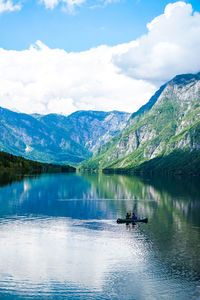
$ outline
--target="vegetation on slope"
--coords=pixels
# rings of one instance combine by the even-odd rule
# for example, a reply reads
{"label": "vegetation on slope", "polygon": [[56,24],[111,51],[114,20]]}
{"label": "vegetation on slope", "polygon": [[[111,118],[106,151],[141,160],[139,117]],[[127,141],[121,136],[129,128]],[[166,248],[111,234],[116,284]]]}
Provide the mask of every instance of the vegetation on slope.
{"label": "vegetation on slope", "polygon": [[103,173],[126,173],[133,174],[131,173],[137,174],[137,173],[141,174],[145,174],[149,173],[153,174],[172,175],[200,175],[200,151],[196,150],[191,151],[178,149],[167,155],[162,155],[149,160],[131,168],[107,168],[103,169]]}
{"label": "vegetation on slope", "polygon": [[0,152],[0,171],[3,172],[12,171],[16,172],[29,174],[30,173],[54,172],[75,172],[76,170],[75,168],[68,165],[64,166],[44,163],[39,162],[25,159],[21,157],[15,156],[11,154],[3,152]]}

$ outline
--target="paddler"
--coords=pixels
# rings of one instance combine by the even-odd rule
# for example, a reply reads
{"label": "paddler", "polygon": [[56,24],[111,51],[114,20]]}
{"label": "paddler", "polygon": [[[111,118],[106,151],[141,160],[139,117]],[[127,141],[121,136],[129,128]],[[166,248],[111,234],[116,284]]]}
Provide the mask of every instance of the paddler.
{"label": "paddler", "polygon": [[132,215],[132,219],[137,219],[137,217],[133,211]]}

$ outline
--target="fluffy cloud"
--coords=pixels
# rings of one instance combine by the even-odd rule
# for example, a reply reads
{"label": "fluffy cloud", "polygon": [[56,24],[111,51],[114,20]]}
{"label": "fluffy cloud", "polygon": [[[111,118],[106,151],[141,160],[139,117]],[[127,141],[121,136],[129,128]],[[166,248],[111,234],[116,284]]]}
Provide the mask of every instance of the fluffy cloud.
{"label": "fluffy cloud", "polygon": [[200,62],[199,58],[200,48],[200,14],[192,12],[192,7],[182,2],[177,2],[166,7],[164,14],[157,17],[148,25],[148,33],[137,40],[129,43],[112,47],[102,46],[78,53],[69,53],[60,49],[51,49],[39,41],[27,50],[21,51],[11,51],[0,49],[0,106],[28,113],[58,113],[69,114],[76,110],[120,110],[134,112],[143,104],[147,102],[149,98],[162,83],[171,78],[176,74],[200,71]]}
{"label": "fluffy cloud", "polygon": [[149,81],[158,86],[161,83],[168,80],[174,76],[181,73],[194,72],[200,71],[200,61],[199,57],[200,49],[200,14],[196,12],[193,14],[192,6],[183,2],[175,2],[177,3],[167,5],[163,14],[155,18],[152,22],[147,25],[148,33],[137,40],[135,44],[131,47],[123,54],[116,55],[113,60],[116,65],[120,68],[123,73],[135,79],[140,79]]}
{"label": "fluffy cloud", "polygon": [[4,0],[0,0],[0,13],[2,13],[6,11],[14,11],[19,10],[21,9],[21,5],[19,4],[13,4],[13,2],[9,0],[5,1]]}
{"label": "fluffy cloud", "polygon": [[68,114],[74,111],[82,109],[103,110],[118,110],[133,111],[139,107],[152,93],[155,87],[147,82],[130,78],[125,75],[118,73],[118,69],[112,64],[112,56],[117,53],[123,53],[133,43],[113,47],[103,46],[79,53],[67,53],[66,51],[58,49],[50,49],[39,41],[34,45],[24,51],[9,51],[0,49],[0,105],[12,109],[29,113],[48,113],[52,112]]}

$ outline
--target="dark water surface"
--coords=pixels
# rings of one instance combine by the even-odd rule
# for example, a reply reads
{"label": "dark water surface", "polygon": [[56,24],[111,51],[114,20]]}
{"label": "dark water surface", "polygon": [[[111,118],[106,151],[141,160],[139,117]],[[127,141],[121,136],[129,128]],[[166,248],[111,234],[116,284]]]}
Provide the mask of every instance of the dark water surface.
{"label": "dark water surface", "polygon": [[[200,299],[200,178],[144,178],[114,175],[46,174],[36,177],[18,178],[18,181],[12,181],[12,177],[4,175],[0,176],[0,299],[146,299]],[[123,217],[127,211],[134,211],[140,216],[148,216],[149,223],[132,226],[116,223],[117,217]]]}

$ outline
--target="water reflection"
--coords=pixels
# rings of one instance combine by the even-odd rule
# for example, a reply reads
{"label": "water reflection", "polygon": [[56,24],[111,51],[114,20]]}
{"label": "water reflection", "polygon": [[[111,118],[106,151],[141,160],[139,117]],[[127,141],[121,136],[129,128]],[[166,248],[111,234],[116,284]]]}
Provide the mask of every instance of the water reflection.
{"label": "water reflection", "polygon": [[[143,178],[119,175],[57,174],[47,174],[37,177],[26,177],[19,181],[12,181],[9,177],[9,185],[5,185],[0,188],[0,297],[27,298],[55,297],[73,299],[135,299],[155,299],[188,299],[198,294],[198,283],[200,279],[200,202],[199,179],[161,178]],[[139,215],[149,217],[149,223],[133,226],[120,225],[116,224],[116,218],[124,216],[128,210],[133,210]]]}
{"label": "water reflection", "polygon": [[25,175],[21,174],[17,174],[9,172],[0,172],[0,187],[10,184],[16,181],[20,181],[23,180],[23,179]]}

